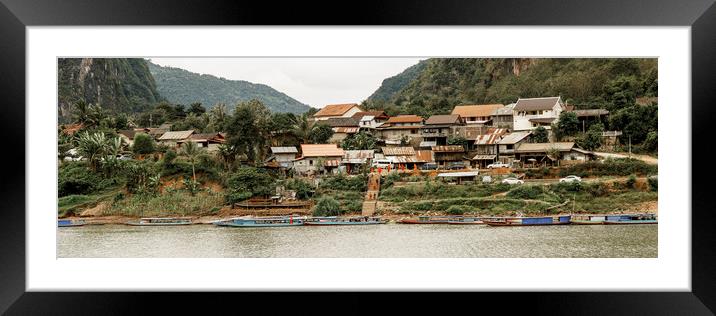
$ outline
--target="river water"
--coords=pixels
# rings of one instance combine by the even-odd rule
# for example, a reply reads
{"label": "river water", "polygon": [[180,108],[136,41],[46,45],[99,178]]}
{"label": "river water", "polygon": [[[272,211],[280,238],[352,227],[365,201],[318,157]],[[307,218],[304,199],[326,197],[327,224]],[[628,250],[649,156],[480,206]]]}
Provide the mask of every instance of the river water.
{"label": "river water", "polygon": [[309,226],[265,228],[243,228],[219,227],[212,225],[197,225],[166,227],[145,227],[118,225],[96,225],[57,228],[58,257],[111,257],[115,258],[130,257],[240,257],[317,258],[340,257],[354,258],[361,257],[386,258],[448,258],[469,257],[480,258],[503,257],[513,258],[530,257],[594,257],[603,258],[626,257],[657,258],[657,225],[576,225],[529,227],[495,227],[483,226],[382,224],[382,225],[321,227]]}

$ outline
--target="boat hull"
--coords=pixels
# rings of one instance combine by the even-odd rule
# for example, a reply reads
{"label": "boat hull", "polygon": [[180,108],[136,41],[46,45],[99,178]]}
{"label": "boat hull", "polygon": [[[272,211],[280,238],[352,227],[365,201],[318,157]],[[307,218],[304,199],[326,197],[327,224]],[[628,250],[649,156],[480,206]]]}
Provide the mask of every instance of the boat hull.
{"label": "boat hull", "polygon": [[218,222],[213,224],[218,226],[235,227],[245,228],[260,227],[283,227],[298,226],[302,226],[305,224],[301,222],[295,223],[297,222],[291,223],[276,223],[268,224],[270,223],[262,224],[247,224],[243,224],[227,222],[221,223],[223,222]]}
{"label": "boat hull", "polygon": [[187,225],[191,225],[194,224],[190,222],[188,223],[147,223],[131,222],[127,222],[124,224],[131,226],[176,226]]}
{"label": "boat hull", "polygon": [[305,222],[304,225],[309,226],[329,226],[348,225],[371,225],[384,224],[388,221],[371,221],[369,222]]}
{"label": "boat hull", "polygon": [[446,224],[455,225],[485,225],[486,223],[482,221],[463,222],[451,221],[450,221]]}
{"label": "boat hull", "polygon": [[646,224],[658,224],[658,220],[635,220],[633,221],[604,221],[605,226],[606,225],[627,225]]}
{"label": "boat hull", "polygon": [[604,223],[604,221],[588,221],[576,220],[572,220],[571,223],[575,225],[603,225]]}
{"label": "boat hull", "polygon": [[399,223],[406,224],[447,224],[450,222],[448,221],[425,221],[415,220],[405,219],[407,220],[403,220],[399,221]]}
{"label": "boat hull", "polygon": [[86,225],[86,224],[81,223],[83,224],[77,223],[79,224],[58,224],[58,227],[78,227]]}
{"label": "boat hull", "polygon": [[500,227],[509,226],[541,226],[562,225],[568,225],[571,223],[569,222],[563,222],[545,223],[525,224],[521,223],[511,222],[492,222],[488,221],[484,223],[490,226]]}

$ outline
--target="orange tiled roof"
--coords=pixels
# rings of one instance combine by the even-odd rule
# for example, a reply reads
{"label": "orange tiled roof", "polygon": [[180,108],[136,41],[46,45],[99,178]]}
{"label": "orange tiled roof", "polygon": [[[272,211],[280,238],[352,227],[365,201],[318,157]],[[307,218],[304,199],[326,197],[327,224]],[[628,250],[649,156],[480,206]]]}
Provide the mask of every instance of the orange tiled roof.
{"label": "orange tiled roof", "polygon": [[422,117],[415,115],[400,115],[396,116],[390,117],[386,123],[422,123],[423,119]]}
{"label": "orange tiled roof", "polygon": [[487,117],[491,116],[493,112],[497,109],[501,108],[505,105],[499,104],[485,104],[481,105],[465,105],[457,106],[453,109],[452,114],[457,114],[463,117]]}
{"label": "orange tiled roof", "polygon": [[344,114],[352,108],[359,105],[355,103],[351,103],[349,104],[333,104],[327,105],[314,114],[314,117],[337,116],[340,116]]}

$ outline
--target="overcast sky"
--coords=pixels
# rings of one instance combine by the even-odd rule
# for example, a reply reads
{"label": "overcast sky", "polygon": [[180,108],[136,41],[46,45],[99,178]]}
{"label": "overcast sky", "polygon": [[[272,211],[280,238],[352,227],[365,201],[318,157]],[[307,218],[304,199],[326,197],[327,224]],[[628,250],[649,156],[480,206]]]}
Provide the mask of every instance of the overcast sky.
{"label": "overcast sky", "polygon": [[410,66],[418,63],[421,58],[150,58],[153,63],[164,66],[171,66],[202,74],[208,74],[233,80],[241,80],[268,85],[303,103],[320,108],[327,104],[346,103],[359,103],[372,94],[380,85],[383,79],[396,75]]}

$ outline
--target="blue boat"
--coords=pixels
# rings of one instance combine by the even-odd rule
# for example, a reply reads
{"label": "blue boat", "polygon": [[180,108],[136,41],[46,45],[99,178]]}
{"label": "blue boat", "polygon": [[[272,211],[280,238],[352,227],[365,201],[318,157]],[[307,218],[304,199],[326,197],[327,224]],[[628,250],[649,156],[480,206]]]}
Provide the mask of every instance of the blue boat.
{"label": "blue boat", "polygon": [[276,227],[299,226],[304,225],[305,217],[285,216],[275,216],[271,217],[243,217],[213,222],[214,225],[232,227]]}
{"label": "blue boat", "polygon": [[509,219],[493,220],[484,220],[485,223],[490,226],[534,226],[557,225],[567,225],[571,223],[571,216],[567,215],[566,216],[548,217],[529,217]]}
{"label": "blue boat", "polygon": [[83,226],[87,223],[83,220],[79,220],[63,219],[58,219],[58,227],[74,227]]}
{"label": "blue boat", "polygon": [[625,215],[617,215],[607,216],[604,222],[605,225],[617,225],[640,224],[658,224],[658,222],[656,214],[629,214]]}
{"label": "blue boat", "polygon": [[304,224],[310,226],[320,226],[343,225],[366,225],[385,224],[388,220],[383,220],[379,217],[360,216],[346,217],[341,217],[333,216],[331,217],[311,217],[305,220]]}
{"label": "blue boat", "polygon": [[137,221],[130,221],[125,224],[133,226],[170,226],[185,225],[189,225],[193,224],[190,218],[163,217],[159,218],[141,218]]}

